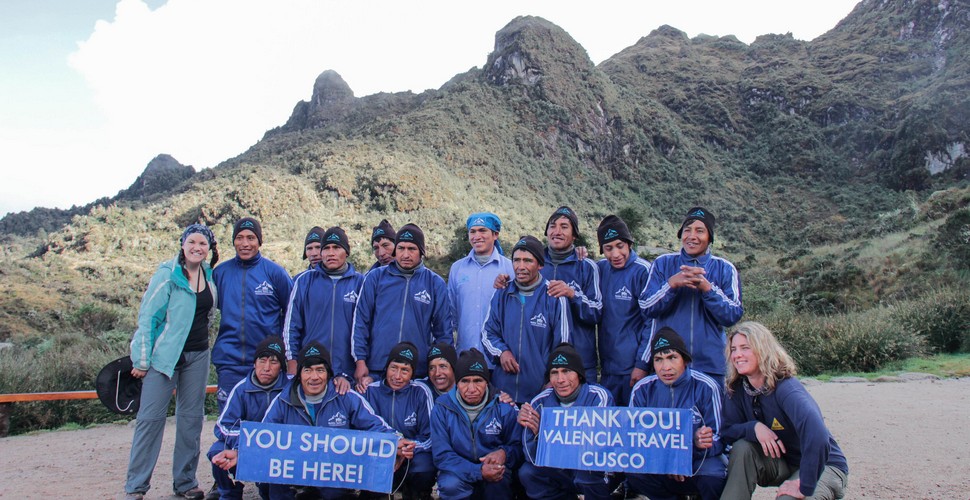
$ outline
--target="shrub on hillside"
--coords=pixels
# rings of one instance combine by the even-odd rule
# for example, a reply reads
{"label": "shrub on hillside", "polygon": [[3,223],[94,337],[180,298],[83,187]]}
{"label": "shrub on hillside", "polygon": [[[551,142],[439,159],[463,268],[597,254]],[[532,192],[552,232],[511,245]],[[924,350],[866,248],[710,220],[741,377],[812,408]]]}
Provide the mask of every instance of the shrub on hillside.
{"label": "shrub on hillside", "polygon": [[82,306],[70,316],[71,324],[82,331],[87,335],[92,336],[109,331],[117,327],[120,319],[120,315],[118,311],[96,304],[90,303]]}
{"label": "shrub on hillside", "polygon": [[957,269],[967,269],[970,265],[970,209],[965,208],[952,213],[941,226],[935,238],[936,243],[951,259],[950,264]]}
{"label": "shrub on hillside", "polygon": [[814,375],[825,371],[848,372],[866,372],[878,370],[888,362],[905,359],[923,354],[925,347],[925,338],[911,330],[903,328],[893,319],[890,308],[881,307],[865,311],[824,316],[781,310],[760,319],[779,339],[796,361],[800,372],[807,375]]}
{"label": "shrub on hillside", "polygon": [[893,316],[902,328],[926,339],[930,348],[938,352],[951,353],[961,351],[970,352],[970,299],[963,289],[948,288],[933,291],[917,300],[906,303],[896,308]]}

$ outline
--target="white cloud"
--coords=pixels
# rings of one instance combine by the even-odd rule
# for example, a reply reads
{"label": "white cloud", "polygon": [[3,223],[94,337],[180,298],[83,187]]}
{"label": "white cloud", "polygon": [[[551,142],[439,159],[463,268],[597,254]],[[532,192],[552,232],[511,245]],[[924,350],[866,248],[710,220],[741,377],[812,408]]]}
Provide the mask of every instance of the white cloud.
{"label": "white cloud", "polygon": [[832,27],[852,9],[850,0],[811,2],[779,1],[663,3],[605,1],[592,8],[589,2],[496,0],[491,2],[388,0],[358,2],[313,0],[172,0],[152,11],[140,0],[120,0],[113,21],[99,21],[88,39],[69,57],[70,65],[84,77],[99,112],[83,130],[40,131],[41,139],[31,139],[31,131],[0,129],[0,141],[19,151],[31,146],[18,162],[35,164],[42,180],[18,179],[31,184],[19,190],[20,198],[1,192],[0,211],[27,208],[31,197],[48,206],[88,202],[128,186],[155,154],[169,153],[182,163],[205,169],[238,154],[257,141],[267,129],[283,124],[298,100],[309,99],[315,77],[327,68],[339,72],[359,97],[377,92],[437,88],[456,74],[484,64],[498,30],[518,15],[539,15],[567,29],[597,63],[628,46],[662,24],[671,24],[689,34],[734,34],[748,43],[759,33],[792,31],[798,38],[812,38]]}

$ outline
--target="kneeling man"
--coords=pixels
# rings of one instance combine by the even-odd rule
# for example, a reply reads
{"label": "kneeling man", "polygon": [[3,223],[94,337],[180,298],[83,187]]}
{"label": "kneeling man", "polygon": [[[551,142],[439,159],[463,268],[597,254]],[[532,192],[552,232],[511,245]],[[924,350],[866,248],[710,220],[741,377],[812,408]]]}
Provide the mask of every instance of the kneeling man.
{"label": "kneeling man", "polygon": [[541,411],[543,407],[589,406],[602,407],[613,406],[613,400],[609,391],[599,385],[587,383],[583,361],[580,355],[572,345],[564,342],[558,345],[550,355],[546,366],[545,379],[552,386],[540,392],[530,403],[525,403],[519,412],[518,421],[525,429],[523,437],[526,454],[526,459],[519,472],[521,481],[530,499],[546,499],[575,498],[575,494],[582,494],[586,500],[609,499],[611,491],[606,473],[595,471],[583,471],[542,467],[534,464],[537,448]]}
{"label": "kneeling man", "polygon": [[679,334],[669,327],[664,327],[657,332],[652,341],[651,354],[655,374],[644,378],[634,386],[629,407],[678,408],[692,410],[694,429],[693,476],[642,474],[627,474],[627,481],[631,488],[653,499],[675,499],[680,495],[699,495],[705,500],[715,500],[720,498],[726,479],[726,461],[723,455],[724,447],[719,435],[721,419],[721,387],[708,375],[690,368],[691,358],[684,341]]}
{"label": "kneeling man", "polygon": [[499,401],[497,391],[489,384],[490,376],[484,355],[474,348],[462,353],[456,365],[456,388],[439,398],[432,410],[432,452],[435,464],[439,471],[438,484],[439,497],[444,500],[486,497],[492,499],[512,499],[512,474],[521,462],[521,428],[516,422],[517,411],[514,406]]}

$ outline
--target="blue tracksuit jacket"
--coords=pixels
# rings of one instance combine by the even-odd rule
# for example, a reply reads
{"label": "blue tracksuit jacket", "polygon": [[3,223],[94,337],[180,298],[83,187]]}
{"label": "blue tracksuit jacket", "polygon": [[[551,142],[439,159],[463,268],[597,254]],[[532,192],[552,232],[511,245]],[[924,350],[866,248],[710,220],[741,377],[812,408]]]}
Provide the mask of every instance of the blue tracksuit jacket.
{"label": "blue tracksuit jacket", "polygon": [[722,404],[720,387],[714,380],[705,374],[687,367],[685,371],[671,386],[667,386],[654,374],[642,379],[635,385],[631,396],[630,407],[676,408],[689,409],[693,412],[693,430],[691,434],[691,440],[696,430],[705,425],[713,430],[713,446],[705,450],[693,448],[694,475],[725,477],[726,471],[725,462],[720,457],[724,452],[724,441],[720,438]]}
{"label": "blue tracksuit jacket", "polygon": [[[544,384],[544,374],[549,355],[558,343],[571,341],[571,321],[566,298],[553,298],[547,295],[548,281],[544,281],[530,296],[521,295],[514,280],[505,290],[498,290],[492,297],[487,318],[482,331],[483,345],[489,355],[495,358],[495,369],[491,380],[494,385],[507,393],[517,402],[528,401],[538,393]],[[511,351],[519,365],[519,374],[507,374],[501,367],[498,359],[505,350]]]}
{"label": "blue tracksuit jacket", "polygon": [[630,375],[635,365],[646,371],[647,365],[641,359],[648,345],[651,321],[644,316],[638,301],[639,292],[645,288],[649,276],[650,264],[632,251],[623,269],[614,269],[606,259],[597,262],[601,278],[601,287],[603,294],[603,306],[601,322],[599,328],[598,347],[603,373],[611,375]]}
{"label": "blue tracksuit jacket", "polygon": [[[683,249],[678,253],[665,254],[657,258],[652,265],[647,286],[640,295],[640,304],[648,318],[654,319],[651,335],[664,326],[668,326],[675,330],[685,341],[692,358],[692,368],[709,374],[724,375],[726,366],[725,357],[726,336],[725,328],[738,322],[743,314],[740,280],[735,267],[727,260],[711,255],[710,251],[696,258],[689,256]],[[668,285],[668,279],[679,272],[682,265],[705,268],[707,280],[712,284],[712,289],[706,293],[684,287],[673,289]],[[645,356],[650,354],[646,349]]]}
{"label": "blue tracksuit jacket", "polygon": [[[579,394],[571,406],[588,407],[607,407],[614,406],[613,398],[609,390],[597,384],[583,383],[577,389]],[[550,387],[545,389],[535,396],[530,403],[533,408],[541,414],[543,407],[560,407],[561,403],[555,393],[554,389]],[[538,444],[537,435],[533,434],[531,430],[523,427],[523,444],[526,454],[526,459],[534,465]]]}
{"label": "blue tracksuit jacket", "polygon": [[372,270],[365,276],[358,301],[353,326],[352,350],[355,361],[365,360],[370,371],[384,371],[388,354],[393,346],[402,341],[410,341],[420,349],[415,377],[421,377],[427,373],[427,352],[431,344],[438,342],[453,344],[452,323],[446,285],[442,278],[422,264],[418,265],[411,276],[402,274],[395,263]]}
{"label": "blue tracksuit jacket", "polygon": [[235,449],[237,444],[242,421],[262,421],[267,409],[272,401],[287,387],[289,381],[285,374],[282,370],[274,384],[268,390],[258,386],[254,383],[254,372],[236,384],[229,395],[227,401],[214,429],[215,438],[225,442],[225,449]]}
{"label": "blue tracksuit jacket", "polygon": [[283,336],[287,359],[295,359],[302,347],[311,341],[318,341],[327,348],[331,355],[333,374],[352,378],[355,368],[351,348],[352,327],[358,295],[364,278],[356,271],[352,265],[348,264],[348,270],[337,279],[332,278],[320,265],[298,275],[293,284],[284,324]]}
{"label": "blue tracksuit jacket", "polygon": [[545,248],[545,265],[539,271],[545,280],[561,280],[568,284],[576,293],[575,297],[568,300],[571,322],[570,341],[582,356],[588,379],[595,379],[595,372],[597,365],[596,340],[596,326],[600,323],[602,306],[599,269],[594,261],[588,258],[581,261],[573,254],[557,265],[553,263],[548,247]]}
{"label": "blue tracksuit jacket", "polygon": [[289,275],[284,268],[258,253],[252,260],[244,261],[236,257],[217,266],[213,272],[213,278],[218,289],[221,318],[219,331],[212,350],[212,363],[217,366],[253,366],[256,346],[268,336],[282,334],[283,321],[292,283]]}
{"label": "blue tracksuit jacket", "polygon": [[431,469],[431,433],[430,420],[433,403],[432,393],[425,385],[412,380],[409,385],[396,392],[383,381],[370,383],[364,397],[374,410],[379,415],[403,437],[415,441],[415,454],[410,467],[410,472],[421,472]]}
{"label": "blue tracksuit jacket", "polygon": [[304,400],[303,388],[295,377],[285,390],[272,401],[262,422],[285,424],[337,428],[391,433],[395,432],[373,409],[360,393],[349,391],[344,395],[337,394],[332,381],[328,381],[326,392],[323,400],[316,413],[311,413]]}
{"label": "blue tracksuit jacket", "polygon": [[[783,442],[786,452],[783,456],[790,467],[799,469],[800,491],[805,496],[813,495],[819,478],[827,465],[833,466],[848,474],[848,468],[845,456],[827,428],[818,405],[797,378],[789,377],[778,381],[774,390],[758,397],[763,415],[761,422],[768,426]],[[728,396],[724,409],[724,427],[721,434],[728,445],[742,438],[757,444],[757,439],[754,429],[758,419],[754,416],[753,397],[747,395],[740,379],[733,385],[733,394]]]}
{"label": "blue tracksuit jacket", "polygon": [[[467,413],[458,402],[456,388],[437,398],[432,411],[431,420],[432,446],[434,463],[438,470],[447,471],[459,477],[463,481],[469,483],[483,481],[480,458],[498,449],[503,449],[506,454],[506,467],[510,470],[516,470],[522,461],[521,436],[521,426],[516,422],[518,411],[514,406],[499,402],[497,396],[491,398],[474,422],[470,421]],[[495,388],[490,388],[490,394],[494,393]]]}

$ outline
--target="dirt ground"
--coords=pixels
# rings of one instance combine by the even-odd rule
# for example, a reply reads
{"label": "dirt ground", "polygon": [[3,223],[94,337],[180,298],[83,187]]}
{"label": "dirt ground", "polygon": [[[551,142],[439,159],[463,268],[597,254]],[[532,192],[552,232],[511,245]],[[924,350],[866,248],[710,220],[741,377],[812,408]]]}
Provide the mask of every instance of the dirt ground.
{"label": "dirt ground", "polygon": [[[848,498],[897,499],[970,498],[970,378],[900,382],[827,383],[808,386],[809,391],[820,404],[828,425],[847,457],[850,468]],[[49,432],[0,439],[0,498],[52,498],[85,499],[123,498],[123,485],[132,432],[131,425],[111,424],[78,431]],[[166,431],[162,454],[156,469],[148,499],[174,498],[171,493],[171,455],[174,426],[170,423]],[[204,462],[199,469],[200,483],[206,488],[212,484],[209,469]],[[203,432],[203,457],[213,439],[211,420]],[[758,489],[755,499],[774,498],[774,489]],[[258,499],[252,487],[247,487],[247,499]]]}

